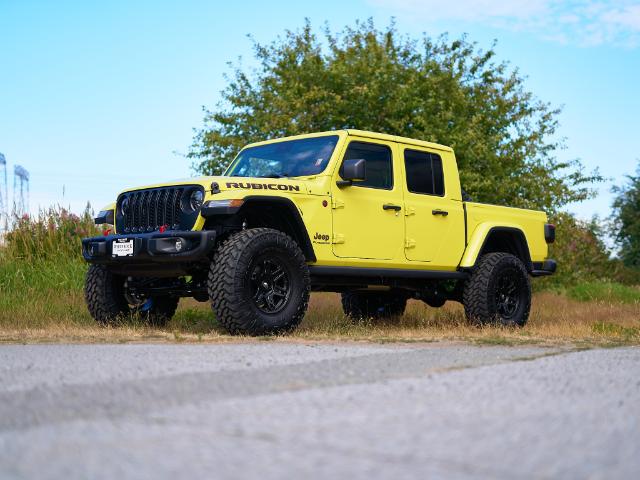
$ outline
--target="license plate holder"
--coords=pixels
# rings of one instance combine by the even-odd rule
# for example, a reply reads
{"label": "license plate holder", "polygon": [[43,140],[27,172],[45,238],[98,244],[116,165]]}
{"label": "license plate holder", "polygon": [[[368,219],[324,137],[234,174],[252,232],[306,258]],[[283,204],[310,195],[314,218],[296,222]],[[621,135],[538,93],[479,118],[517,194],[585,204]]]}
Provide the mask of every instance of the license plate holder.
{"label": "license plate holder", "polygon": [[120,238],[112,241],[112,257],[132,257],[134,254],[134,239]]}

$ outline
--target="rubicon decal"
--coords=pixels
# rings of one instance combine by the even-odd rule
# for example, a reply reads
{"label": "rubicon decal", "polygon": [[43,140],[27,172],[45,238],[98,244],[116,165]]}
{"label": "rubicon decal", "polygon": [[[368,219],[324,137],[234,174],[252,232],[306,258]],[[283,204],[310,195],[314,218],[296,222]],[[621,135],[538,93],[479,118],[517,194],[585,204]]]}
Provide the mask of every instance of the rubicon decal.
{"label": "rubicon decal", "polygon": [[300,191],[300,186],[296,185],[273,184],[261,183],[235,182],[227,182],[225,187],[230,188],[246,189],[263,190],[261,189],[267,190],[290,191]]}

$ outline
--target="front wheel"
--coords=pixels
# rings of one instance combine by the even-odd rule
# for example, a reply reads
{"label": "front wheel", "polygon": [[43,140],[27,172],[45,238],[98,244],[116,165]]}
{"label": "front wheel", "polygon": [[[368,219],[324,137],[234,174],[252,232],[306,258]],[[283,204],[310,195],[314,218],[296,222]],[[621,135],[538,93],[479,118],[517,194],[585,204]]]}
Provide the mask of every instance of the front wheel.
{"label": "front wheel", "polygon": [[221,325],[231,334],[265,335],[289,332],[299,325],[306,312],[310,294],[310,276],[304,255],[294,240],[282,232],[267,228],[256,228],[238,232],[226,240],[217,250],[209,273],[208,288],[212,309]]}
{"label": "front wheel", "polygon": [[531,304],[531,286],[527,271],[521,260],[510,254],[500,252],[486,254],[480,258],[469,279],[464,286],[463,301],[466,316],[469,321],[477,325],[494,324],[509,326],[524,326],[528,320]]}
{"label": "front wheel", "polygon": [[85,300],[91,316],[100,324],[104,325],[113,324],[118,320],[131,316],[136,316],[142,319],[145,323],[159,327],[164,326],[174,315],[178,305],[179,298],[164,296],[145,297],[137,295],[132,295],[127,287],[127,277],[115,275],[102,265],[90,265],[85,279]]}

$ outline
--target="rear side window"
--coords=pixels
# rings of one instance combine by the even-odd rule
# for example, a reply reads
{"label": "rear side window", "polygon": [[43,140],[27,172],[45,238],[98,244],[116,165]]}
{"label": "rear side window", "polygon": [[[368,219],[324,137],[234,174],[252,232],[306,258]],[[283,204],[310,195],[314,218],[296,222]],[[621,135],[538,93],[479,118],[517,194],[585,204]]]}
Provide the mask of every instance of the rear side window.
{"label": "rear side window", "polygon": [[[384,145],[353,141],[349,144],[343,160],[354,159],[366,159],[366,179],[363,181],[353,182],[354,186],[384,189],[393,189],[393,174],[391,149]],[[342,165],[338,174],[342,175],[343,169]]]}
{"label": "rear side window", "polygon": [[407,187],[409,191],[413,193],[444,196],[444,184],[442,160],[440,156],[434,153],[406,149],[405,152],[405,164]]}

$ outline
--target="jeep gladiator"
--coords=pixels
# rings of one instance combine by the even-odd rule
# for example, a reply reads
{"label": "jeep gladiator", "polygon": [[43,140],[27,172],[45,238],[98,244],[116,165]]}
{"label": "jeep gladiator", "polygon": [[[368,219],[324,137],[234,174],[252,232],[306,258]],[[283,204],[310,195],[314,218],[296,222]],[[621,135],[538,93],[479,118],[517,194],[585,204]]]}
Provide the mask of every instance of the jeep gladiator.
{"label": "jeep gladiator", "polygon": [[242,149],[223,174],[128,189],[119,194],[116,202],[102,209],[95,221],[114,229],[103,236],[83,239],[82,254],[90,265],[86,277],[85,296],[90,314],[103,325],[125,315],[137,314],[153,325],[164,325],[173,315],[182,296],[210,303],[217,320],[231,333],[257,335],[287,332],[295,328],[305,315],[311,291],[341,292],[344,314],[354,318],[378,318],[403,314],[408,299],[419,299],[436,308],[448,301],[462,302],[468,320],[476,324],[496,323],[520,326],[527,322],[531,304],[531,277],[553,274],[557,262],[547,258],[548,244],[554,241],[555,231],[544,212],[475,203],[463,196],[453,149],[424,141],[364,131],[343,130],[288,137],[251,144]]}

